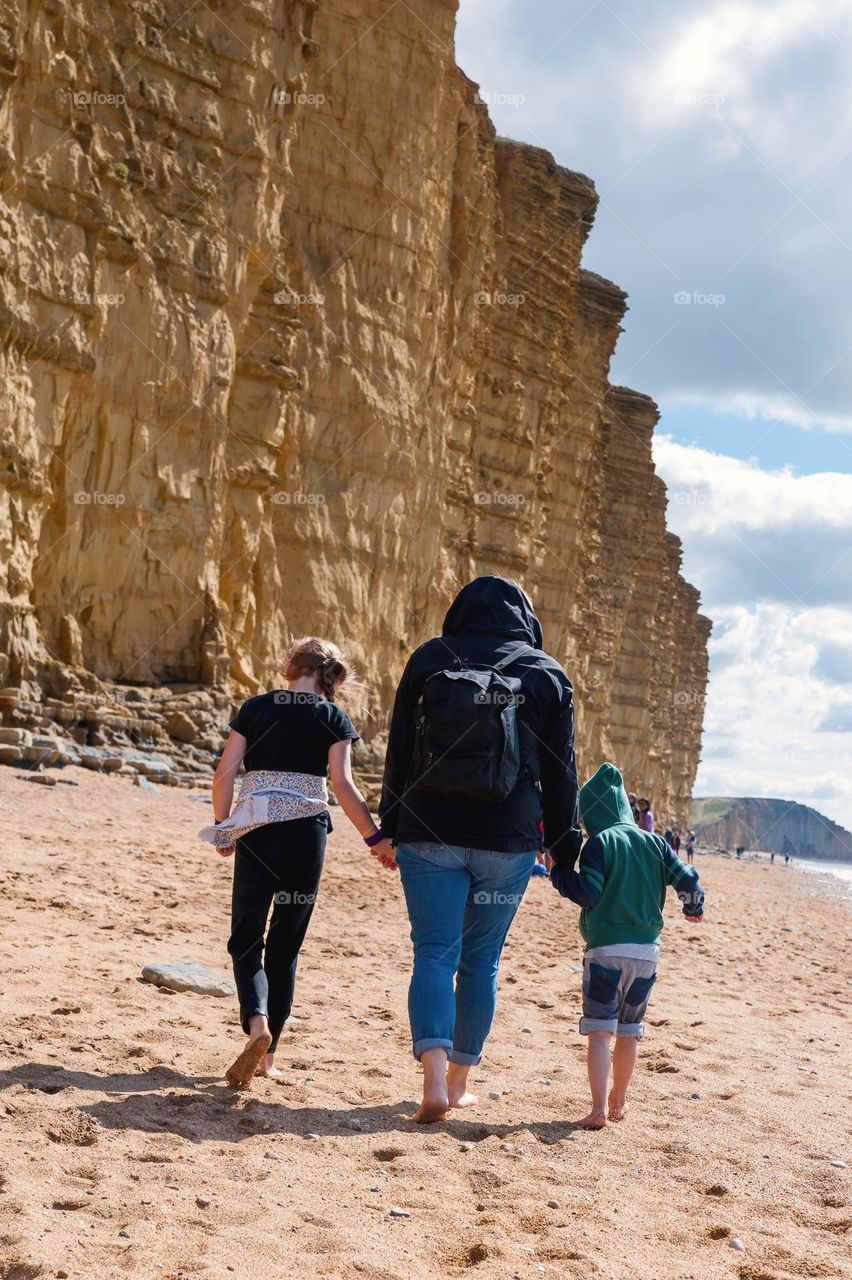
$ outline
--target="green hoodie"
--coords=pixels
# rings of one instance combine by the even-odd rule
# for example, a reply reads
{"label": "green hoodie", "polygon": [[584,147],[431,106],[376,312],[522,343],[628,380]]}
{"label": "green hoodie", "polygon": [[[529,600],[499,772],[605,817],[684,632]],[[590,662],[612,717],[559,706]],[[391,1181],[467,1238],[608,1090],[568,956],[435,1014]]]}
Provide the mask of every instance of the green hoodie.
{"label": "green hoodie", "polygon": [[654,943],[662,930],[667,885],[674,885],[688,916],[702,915],[704,894],[694,868],[683,865],[663,838],[642,830],[636,825],[619,770],[613,764],[604,763],[580,791],[579,812],[589,837],[581,853],[578,872],[554,867],[551,878],[558,891],[582,906],[579,925],[588,948],[617,943]]}

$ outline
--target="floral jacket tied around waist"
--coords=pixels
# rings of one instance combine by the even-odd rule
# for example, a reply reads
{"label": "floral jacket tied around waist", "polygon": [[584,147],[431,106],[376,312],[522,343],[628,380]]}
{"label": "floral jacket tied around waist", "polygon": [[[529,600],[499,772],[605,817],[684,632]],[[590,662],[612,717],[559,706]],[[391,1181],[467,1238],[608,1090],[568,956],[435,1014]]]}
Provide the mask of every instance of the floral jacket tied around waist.
{"label": "floral jacket tied around waist", "polygon": [[218,847],[227,847],[256,828],[271,823],[315,816],[328,810],[328,792],[326,779],[320,776],[296,772],[259,770],[246,772],[230,816],[218,824],[205,826],[198,833],[200,838]]}

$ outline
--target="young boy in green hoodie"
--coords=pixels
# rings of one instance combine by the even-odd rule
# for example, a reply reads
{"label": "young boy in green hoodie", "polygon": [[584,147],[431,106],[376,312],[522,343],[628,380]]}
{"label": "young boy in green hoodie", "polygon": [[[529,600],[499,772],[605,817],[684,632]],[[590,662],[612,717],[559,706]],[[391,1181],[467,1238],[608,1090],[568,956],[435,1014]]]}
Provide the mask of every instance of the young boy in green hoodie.
{"label": "young boy in green hoodie", "polygon": [[[582,906],[578,927],[585,941],[581,1034],[588,1036],[587,1066],[592,1095],[592,1110],[579,1124],[582,1128],[601,1129],[609,1120],[622,1120],[627,1109],[626,1094],[634,1069],[638,1042],[644,1035],[643,1019],[656,975],[667,885],[673,885],[683,905],[683,912],[688,921],[702,921],[704,894],[695,868],[684,865],[661,836],[642,830],[635,821],[619,769],[605,762],[580,790],[579,809],[588,837],[580,855],[578,871],[552,863],[550,879],[561,895]],[[606,1099],[611,1065],[613,1086]]]}

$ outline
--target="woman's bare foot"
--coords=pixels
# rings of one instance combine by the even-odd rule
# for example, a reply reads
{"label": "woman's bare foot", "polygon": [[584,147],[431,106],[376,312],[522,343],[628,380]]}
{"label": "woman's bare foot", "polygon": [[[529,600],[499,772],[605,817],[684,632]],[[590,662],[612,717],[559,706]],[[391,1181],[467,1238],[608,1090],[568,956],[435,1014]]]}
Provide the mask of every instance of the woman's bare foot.
{"label": "woman's bare foot", "polygon": [[266,1053],[258,1065],[255,1071],[255,1075],[271,1079],[279,1079],[283,1077],[283,1072],[278,1068],[274,1066],[274,1053]]}
{"label": "woman's bare foot", "polygon": [[617,1098],[614,1091],[610,1093],[608,1101],[608,1119],[615,1122],[623,1120],[629,1108],[629,1104],[622,1098]]}
{"label": "woman's bare foot", "polygon": [[464,1108],[476,1105],[478,1101],[478,1096],[467,1091],[466,1085],[470,1068],[464,1065],[453,1063],[449,1063],[447,1069],[447,1089],[449,1105],[452,1108]]}
{"label": "woman's bare foot", "polygon": [[423,1068],[423,1101],[412,1119],[419,1124],[433,1123],[444,1118],[450,1106],[447,1084],[447,1054],[443,1048],[435,1047],[424,1051],[421,1056],[421,1064]]}
{"label": "woman's bare foot", "polygon": [[593,1109],[587,1116],[577,1122],[575,1127],[590,1130],[598,1130],[604,1128],[607,1123],[607,1118],[604,1112]]}
{"label": "woman's bare foot", "polygon": [[249,1020],[250,1036],[243,1050],[226,1072],[226,1082],[233,1087],[249,1088],[258,1066],[267,1053],[272,1043],[272,1037],[269,1031],[267,1019],[262,1015],[254,1015]]}
{"label": "woman's bare foot", "polygon": [[442,1094],[425,1095],[419,1108],[413,1117],[413,1122],[420,1124],[435,1123],[445,1117],[450,1106],[446,1091]]}

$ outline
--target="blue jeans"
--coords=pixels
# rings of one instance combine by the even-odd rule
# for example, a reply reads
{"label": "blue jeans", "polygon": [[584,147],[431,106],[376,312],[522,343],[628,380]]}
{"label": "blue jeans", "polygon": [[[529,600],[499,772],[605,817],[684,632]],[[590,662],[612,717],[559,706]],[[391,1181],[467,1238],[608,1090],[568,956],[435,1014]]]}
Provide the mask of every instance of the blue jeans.
{"label": "blue jeans", "polygon": [[424,1051],[437,1047],[445,1049],[451,1062],[472,1066],[480,1062],[483,1045],[492,1025],[496,1001],[498,964],[506,937],[536,861],[536,853],[501,853],[428,842],[400,844],[396,851],[410,922],[415,961],[409,991],[409,1011],[414,1055],[419,1059]]}

